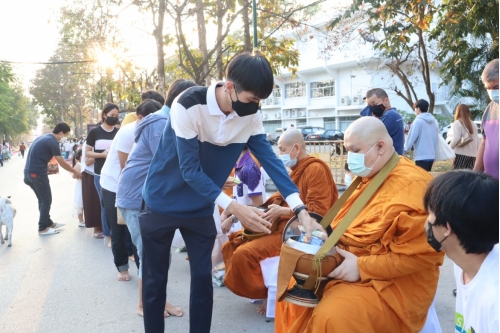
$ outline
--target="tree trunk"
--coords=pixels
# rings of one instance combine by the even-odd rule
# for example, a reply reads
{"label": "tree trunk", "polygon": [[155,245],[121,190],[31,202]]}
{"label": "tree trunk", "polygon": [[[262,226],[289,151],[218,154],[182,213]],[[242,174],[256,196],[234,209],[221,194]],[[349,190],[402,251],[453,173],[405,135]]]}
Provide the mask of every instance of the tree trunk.
{"label": "tree trunk", "polygon": [[248,52],[252,52],[253,47],[250,34],[250,23],[251,25],[250,16],[250,10],[249,12],[250,5],[249,0],[243,0],[242,7],[243,5],[242,17],[243,15],[244,33],[244,51]]}
{"label": "tree trunk", "polygon": [[165,0],[159,0],[158,19],[158,23],[153,33],[156,42],[157,50],[157,62],[158,84],[158,92],[164,96],[165,96],[165,87],[166,89],[165,74],[164,52],[163,45],[164,47],[163,38],[163,30],[165,10]]}
{"label": "tree trunk", "polygon": [[[222,37],[223,24],[224,14],[225,12],[222,7],[222,0],[217,0],[217,41],[219,41]],[[222,57],[223,57],[222,52],[222,44],[220,44],[217,48],[216,55],[216,59],[217,77],[218,81],[223,80],[224,74],[223,64]]]}
{"label": "tree trunk", "polygon": [[[206,28],[204,10],[204,5],[203,0],[197,0],[197,11],[196,9],[197,19],[198,30],[199,48],[205,60],[208,56],[208,53],[206,39],[207,35]],[[207,61],[202,70],[202,75],[204,78],[207,86],[209,86],[211,82],[211,77],[209,71],[209,63]]]}

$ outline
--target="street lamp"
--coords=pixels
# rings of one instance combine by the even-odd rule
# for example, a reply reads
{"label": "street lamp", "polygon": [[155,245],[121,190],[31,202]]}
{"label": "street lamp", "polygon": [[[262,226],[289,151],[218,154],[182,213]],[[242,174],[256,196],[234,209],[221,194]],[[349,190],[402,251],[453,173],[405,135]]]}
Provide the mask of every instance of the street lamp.
{"label": "street lamp", "polygon": [[99,74],[100,76],[100,81],[99,79],[100,87],[100,97],[101,111],[103,107],[103,88],[102,75],[103,73],[82,72],[78,72],[70,71],[70,75],[87,75],[95,81],[93,82],[99,83],[90,75],[95,74]]}

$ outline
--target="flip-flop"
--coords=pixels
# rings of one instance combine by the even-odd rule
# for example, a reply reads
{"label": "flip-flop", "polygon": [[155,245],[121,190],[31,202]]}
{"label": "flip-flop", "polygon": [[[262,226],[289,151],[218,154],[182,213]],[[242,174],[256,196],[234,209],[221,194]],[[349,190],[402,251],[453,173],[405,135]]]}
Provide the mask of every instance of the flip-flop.
{"label": "flip-flop", "polygon": [[94,232],[93,237],[99,239],[103,239],[104,237],[105,236],[101,233],[95,233]]}
{"label": "flip-flop", "polygon": [[50,229],[46,232],[39,234],[39,236],[52,235],[57,234],[60,232],[52,228],[48,228]]}
{"label": "flip-flop", "polygon": [[80,227],[85,227],[85,223],[83,222],[82,222],[77,225]]}
{"label": "flip-flop", "polygon": [[53,229],[57,229],[64,226],[66,224],[58,223],[54,223],[56,224],[50,227]]}

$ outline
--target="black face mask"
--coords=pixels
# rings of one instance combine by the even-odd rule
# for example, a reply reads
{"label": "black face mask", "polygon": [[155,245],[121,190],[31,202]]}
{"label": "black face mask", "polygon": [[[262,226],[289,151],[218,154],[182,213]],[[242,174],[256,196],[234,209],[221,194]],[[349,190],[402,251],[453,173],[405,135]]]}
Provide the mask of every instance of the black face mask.
{"label": "black face mask", "polygon": [[380,105],[370,106],[370,111],[371,109],[372,114],[379,118],[382,116],[385,110],[385,106],[382,104],[378,104]]}
{"label": "black face mask", "polygon": [[434,237],[432,228],[433,224],[431,224],[428,220],[428,227],[426,231],[427,239],[428,244],[437,252],[440,252],[441,250],[441,245],[448,236],[447,236],[441,241],[439,241]]}
{"label": "black face mask", "polygon": [[108,116],[105,120],[106,124],[107,124],[111,126],[115,126],[116,125],[118,121],[118,117],[112,117]]}
{"label": "black face mask", "polygon": [[228,96],[230,97],[232,104],[232,109],[236,112],[239,117],[243,117],[255,114],[259,109],[259,103],[253,102],[244,103],[240,101],[239,100],[237,95],[236,90],[235,90],[237,101],[233,101],[231,95]]}

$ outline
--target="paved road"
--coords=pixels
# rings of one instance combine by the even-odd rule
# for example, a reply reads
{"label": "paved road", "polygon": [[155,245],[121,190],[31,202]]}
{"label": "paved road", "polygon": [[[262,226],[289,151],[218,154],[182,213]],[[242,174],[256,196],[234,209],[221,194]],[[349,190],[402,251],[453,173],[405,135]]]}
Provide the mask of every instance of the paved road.
{"label": "paved road", "polygon": [[[0,245],[0,333],[37,332],[143,332],[142,319],[135,314],[138,291],[137,276],[134,268],[131,282],[117,282],[111,252],[102,241],[92,238],[92,231],[77,227],[77,219],[72,216],[72,197],[74,182],[68,173],[62,169],[61,174],[49,176],[51,183],[53,196],[52,217],[55,222],[67,223],[59,235],[41,237],[37,236],[37,223],[38,215],[36,198],[32,191],[22,181],[24,160],[16,155],[0,170],[0,196],[11,195],[18,212],[15,219],[13,246]],[[256,305],[251,304],[245,299],[235,296],[225,288],[214,288],[214,308],[212,331],[217,333],[248,332],[273,332],[273,326],[256,313]],[[189,300],[189,267],[184,254],[174,254],[169,283],[167,290],[170,301],[187,311]],[[454,283],[451,264],[448,260],[443,267],[438,293],[437,307],[444,333],[453,332],[454,312],[454,300],[451,293]],[[182,318],[166,318],[166,331],[174,333],[188,333],[188,313]]]}

